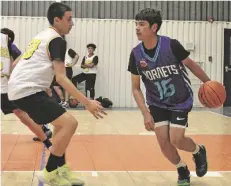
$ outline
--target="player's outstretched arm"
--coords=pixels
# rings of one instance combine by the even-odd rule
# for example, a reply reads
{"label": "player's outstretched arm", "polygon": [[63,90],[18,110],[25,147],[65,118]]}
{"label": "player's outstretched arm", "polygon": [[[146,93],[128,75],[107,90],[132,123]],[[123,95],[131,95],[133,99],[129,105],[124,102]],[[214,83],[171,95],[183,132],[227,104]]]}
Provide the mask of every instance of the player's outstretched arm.
{"label": "player's outstretched arm", "polygon": [[103,110],[103,108],[99,102],[95,100],[91,100],[89,99],[80,92],[72,83],[67,77],[66,74],[66,70],[63,62],[58,60],[55,60],[53,61],[55,73],[57,83],[58,83],[71,95],[81,103],[86,106],[87,109],[93,114],[95,118],[102,118],[102,114],[106,115],[106,114]]}

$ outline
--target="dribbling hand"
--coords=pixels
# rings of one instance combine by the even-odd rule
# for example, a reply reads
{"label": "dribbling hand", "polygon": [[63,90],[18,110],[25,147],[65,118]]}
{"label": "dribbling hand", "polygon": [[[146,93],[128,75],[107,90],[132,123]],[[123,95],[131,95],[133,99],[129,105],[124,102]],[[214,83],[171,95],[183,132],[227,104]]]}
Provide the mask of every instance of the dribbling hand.
{"label": "dribbling hand", "polygon": [[102,114],[107,115],[106,111],[105,113],[102,106],[101,107],[101,103],[95,100],[90,100],[88,104],[86,106],[87,110],[91,113],[92,113],[92,114],[96,119],[103,118]]}

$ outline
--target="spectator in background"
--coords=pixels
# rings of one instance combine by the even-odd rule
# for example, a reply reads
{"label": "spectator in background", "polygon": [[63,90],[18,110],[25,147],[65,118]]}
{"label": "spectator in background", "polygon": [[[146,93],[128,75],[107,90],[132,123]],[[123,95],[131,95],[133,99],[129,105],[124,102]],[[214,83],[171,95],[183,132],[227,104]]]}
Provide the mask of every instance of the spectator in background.
{"label": "spectator in background", "polygon": [[92,43],[87,45],[88,53],[85,57],[84,55],[81,65],[82,70],[83,68],[83,72],[74,77],[73,77],[72,81],[74,84],[75,85],[84,81],[86,81],[85,87],[86,95],[87,97],[87,91],[90,91],[90,97],[93,101],[95,97],[95,85],[97,70],[98,60],[98,56],[94,54],[95,48],[96,50],[96,45]]}

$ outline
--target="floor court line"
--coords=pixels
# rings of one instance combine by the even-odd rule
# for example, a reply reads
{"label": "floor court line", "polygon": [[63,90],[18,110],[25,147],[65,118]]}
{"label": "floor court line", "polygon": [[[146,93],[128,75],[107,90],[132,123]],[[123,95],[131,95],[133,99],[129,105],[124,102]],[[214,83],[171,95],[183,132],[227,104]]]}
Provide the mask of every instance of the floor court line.
{"label": "floor court line", "polygon": [[223,114],[211,111],[207,111],[216,115],[222,116],[226,118],[231,118],[230,116],[223,115]]}
{"label": "floor court line", "polygon": [[[46,151],[46,147],[44,144],[43,148],[41,161],[40,170],[44,170],[43,169],[45,165]],[[40,180],[38,186],[43,186],[44,185]],[[35,176],[35,175],[34,174],[34,176]],[[32,183],[33,183],[33,182],[32,181]]]}
{"label": "floor court line", "polygon": [[[177,171],[169,171],[157,170],[153,170],[151,171],[73,171],[71,172],[80,173],[94,173],[92,174],[97,173],[117,173],[130,172],[134,173],[138,172],[147,173],[153,173],[157,172],[172,173]],[[36,173],[40,171],[1,171],[4,173],[17,173],[17,172],[21,173],[25,173],[29,172],[28,173],[34,172]],[[231,173],[231,171],[208,171],[207,175],[209,173],[211,175],[215,175],[217,173]],[[195,173],[195,171],[190,171],[191,173]]]}

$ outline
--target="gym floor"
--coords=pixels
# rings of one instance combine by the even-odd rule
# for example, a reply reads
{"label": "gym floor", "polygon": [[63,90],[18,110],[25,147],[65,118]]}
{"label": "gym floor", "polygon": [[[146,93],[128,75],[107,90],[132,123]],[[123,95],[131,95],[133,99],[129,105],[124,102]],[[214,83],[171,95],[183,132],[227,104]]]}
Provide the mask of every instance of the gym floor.
{"label": "gym floor", "polygon": [[[113,109],[107,111],[108,115],[102,120],[97,120],[85,110],[68,110],[79,122],[78,128],[67,150],[67,160],[71,168],[77,176],[86,182],[85,186],[176,186],[177,174],[175,167],[168,162],[161,153],[154,132],[148,132],[144,129],[142,116],[138,110]],[[209,169],[208,173],[202,178],[196,177],[192,154],[180,151],[182,158],[188,165],[192,175],[192,185],[203,186],[219,186],[230,185],[231,181],[231,150],[230,146],[231,136],[231,109],[226,108],[212,111],[201,109],[194,109],[189,116],[189,127],[187,130],[187,134],[200,144],[204,144],[207,148],[208,153]],[[5,116],[2,114],[1,123],[2,142],[1,161],[1,174],[3,186],[40,186],[44,185],[40,183],[33,173],[42,169],[45,164],[49,154],[41,142],[32,142],[33,134],[12,114]]]}

